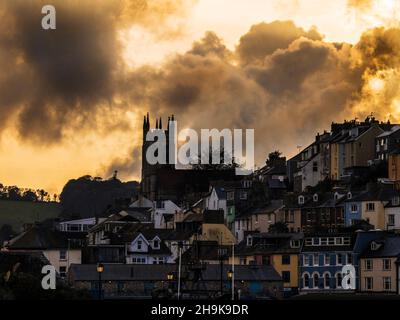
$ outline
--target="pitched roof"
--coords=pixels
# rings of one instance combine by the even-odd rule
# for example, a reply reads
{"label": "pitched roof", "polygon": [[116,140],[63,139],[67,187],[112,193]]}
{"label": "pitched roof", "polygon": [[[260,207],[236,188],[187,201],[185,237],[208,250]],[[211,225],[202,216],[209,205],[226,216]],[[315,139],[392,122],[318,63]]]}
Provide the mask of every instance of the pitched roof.
{"label": "pitched roof", "polygon": [[12,239],[8,242],[7,248],[12,249],[27,249],[31,250],[35,249],[39,250],[54,249],[65,249],[69,247],[74,248],[78,247],[75,242],[71,241],[69,244],[68,238],[68,234],[60,231],[56,231],[40,226],[36,225]]}
{"label": "pitched roof", "polygon": [[372,250],[370,245],[365,249],[361,256],[362,257],[367,258],[390,257],[400,257],[400,236],[396,235],[388,235],[388,236],[377,239],[370,242],[370,244],[374,241],[382,245],[376,250]]}

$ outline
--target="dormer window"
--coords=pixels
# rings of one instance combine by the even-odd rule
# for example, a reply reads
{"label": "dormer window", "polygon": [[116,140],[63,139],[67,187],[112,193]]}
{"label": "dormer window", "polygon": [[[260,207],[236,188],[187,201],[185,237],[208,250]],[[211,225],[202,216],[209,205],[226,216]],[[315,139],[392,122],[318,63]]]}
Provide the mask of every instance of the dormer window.
{"label": "dormer window", "polygon": [[316,202],[318,201],[318,194],[314,194],[313,197],[313,201]]}
{"label": "dormer window", "polygon": [[300,195],[298,198],[298,204],[304,204],[304,200],[305,200],[303,195]]}
{"label": "dormer window", "polygon": [[352,197],[352,193],[349,191],[347,194],[347,199],[351,199]]}
{"label": "dormer window", "polygon": [[253,237],[249,236],[247,238],[247,246],[252,246],[252,238]]}
{"label": "dormer window", "polygon": [[372,251],[374,251],[378,250],[381,246],[382,245],[378,243],[374,241],[372,241],[370,246]]}
{"label": "dormer window", "polygon": [[299,248],[300,246],[300,240],[291,240],[290,243],[290,247],[293,248]]}
{"label": "dormer window", "polygon": [[339,193],[337,192],[335,192],[334,196],[334,200],[338,200],[339,198]]}
{"label": "dormer window", "polygon": [[392,205],[397,206],[400,204],[400,197],[398,196],[394,196],[396,197],[393,197],[392,201]]}
{"label": "dormer window", "polygon": [[153,248],[155,249],[159,249],[160,248],[160,244],[159,240],[153,240]]}

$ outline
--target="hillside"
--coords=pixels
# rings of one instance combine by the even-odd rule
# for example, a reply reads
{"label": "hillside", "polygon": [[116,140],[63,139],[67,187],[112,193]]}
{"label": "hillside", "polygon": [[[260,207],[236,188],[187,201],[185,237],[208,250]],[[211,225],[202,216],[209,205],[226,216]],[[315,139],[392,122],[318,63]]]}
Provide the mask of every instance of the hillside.
{"label": "hillside", "polygon": [[54,218],[59,216],[61,212],[61,208],[60,204],[52,202],[38,202],[22,201],[0,200],[0,227],[5,224],[11,225],[14,231],[19,232],[21,227],[25,223],[30,223],[36,221],[42,221],[49,218]]}

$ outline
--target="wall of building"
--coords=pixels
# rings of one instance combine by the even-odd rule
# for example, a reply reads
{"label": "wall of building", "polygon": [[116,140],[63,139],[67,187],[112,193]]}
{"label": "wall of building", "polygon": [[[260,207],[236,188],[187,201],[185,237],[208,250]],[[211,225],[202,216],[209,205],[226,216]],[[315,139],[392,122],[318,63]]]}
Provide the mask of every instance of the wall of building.
{"label": "wall of building", "polygon": [[400,154],[389,154],[388,163],[388,175],[389,179],[395,181],[399,181],[400,179]]}
{"label": "wall of building", "polygon": [[[387,271],[383,270],[383,258],[375,258],[371,259],[373,262],[372,270],[366,270],[365,262],[366,258],[360,258],[360,279],[361,291],[381,292],[385,291],[383,284],[383,277],[391,277],[391,290],[388,292],[396,292],[396,285],[397,279],[396,274],[397,268],[395,262],[397,258],[390,258],[391,264],[391,270]],[[365,278],[367,277],[372,277],[373,281],[373,286],[372,290],[367,290]]]}
{"label": "wall of building", "polygon": [[[45,257],[49,260],[50,264],[54,266],[57,272],[60,272],[60,267],[66,267],[67,272],[71,264],[81,264],[82,262],[82,254],[80,249],[70,249],[72,250],[62,249],[63,250],[57,249],[59,250],[44,250],[43,253]],[[65,259],[60,259],[60,251],[65,251]]]}
{"label": "wall of building", "polygon": [[[380,201],[363,201],[362,204],[362,219],[365,220],[370,221],[368,222],[376,228],[374,229],[381,229],[381,230],[385,229],[385,215],[384,204]],[[367,210],[367,205],[370,203],[374,203],[375,209],[372,211]]]}
{"label": "wall of building", "polygon": [[285,288],[297,288],[299,283],[298,276],[298,267],[299,263],[298,256],[297,254],[287,254],[288,255],[290,256],[290,264],[284,264],[282,263],[282,259],[283,255],[287,255],[285,254],[274,254],[271,258],[271,263],[274,268],[279,274],[281,277],[283,271],[287,271],[290,272],[290,282],[284,282],[284,284],[283,284]]}

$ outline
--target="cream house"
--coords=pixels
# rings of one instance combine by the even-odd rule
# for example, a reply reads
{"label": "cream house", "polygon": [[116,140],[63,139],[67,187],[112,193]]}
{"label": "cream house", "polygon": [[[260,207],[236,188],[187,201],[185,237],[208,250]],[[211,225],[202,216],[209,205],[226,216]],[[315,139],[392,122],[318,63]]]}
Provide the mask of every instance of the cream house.
{"label": "cream house", "polygon": [[82,261],[82,251],[81,249],[85,240],[85,234],[75,232],[70,233],[52,230],[38,225],[34,225],[6,243],[5,250],[9,251],[38,252],[42,252],[43,254],[54,267],[61,277],[65,277],[71,264],[80,264]]}
{"label": "cream house", "polygon": [[373,292],[396,293],[398,292],[398,264],[400,252],[400,236],[391,235],[379,240],[372,241],[369,246],[360,257],[360,291],[365,292]]}

